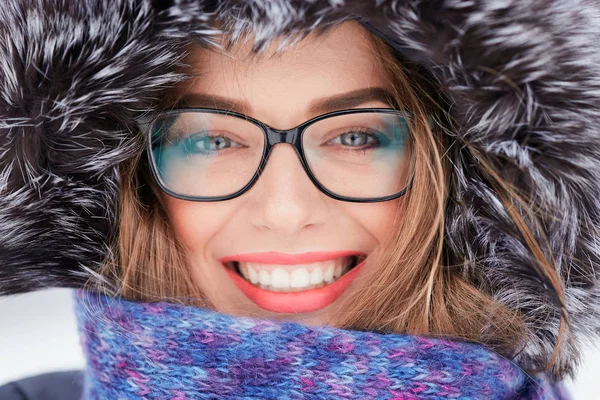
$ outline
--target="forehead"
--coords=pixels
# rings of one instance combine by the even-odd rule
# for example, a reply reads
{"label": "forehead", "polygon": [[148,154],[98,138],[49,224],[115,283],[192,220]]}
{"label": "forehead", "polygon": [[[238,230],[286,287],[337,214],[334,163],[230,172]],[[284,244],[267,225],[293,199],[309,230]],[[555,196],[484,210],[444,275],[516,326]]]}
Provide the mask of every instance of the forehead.
{"label": "forehead", "polygon": [[[387,80],[378,64],[374,46],[369,33],[356,22],[348,21],[331,28],[320,35],[312,34],[290,45],[283,39],[273,40],[265,50],[259,53],[252,53],[252,37],[235,43],[226,50],[216,50],[196,47],[192,49],[186,61],[195,77],[179,88],[179,94],[198,94],[219,96],[238,100],[245,105],[244,113],[257,117],[280,112],[305,117],[311,112],[310,101],[362,89],[387,86]],[[208,106],[205,104],[185,104],[189,106]]]}

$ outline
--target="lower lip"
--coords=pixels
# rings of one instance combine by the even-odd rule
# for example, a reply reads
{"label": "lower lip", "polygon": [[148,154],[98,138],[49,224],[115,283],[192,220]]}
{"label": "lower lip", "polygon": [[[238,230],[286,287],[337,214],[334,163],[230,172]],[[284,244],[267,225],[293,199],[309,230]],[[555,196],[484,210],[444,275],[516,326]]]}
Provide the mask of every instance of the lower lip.
{"label": "lower lip", "polygon": [[229,276],[239,288],[247,297],[261,308],[265,310],[280,313],[304,313],[316,311],[334,302],[342,293],[359,273],[367,260],[360,263],[334,282],[326,286],[319,288],[296,292],[274,292],[262,289],[252,284],[235,272],[228,268],[225,269]]}

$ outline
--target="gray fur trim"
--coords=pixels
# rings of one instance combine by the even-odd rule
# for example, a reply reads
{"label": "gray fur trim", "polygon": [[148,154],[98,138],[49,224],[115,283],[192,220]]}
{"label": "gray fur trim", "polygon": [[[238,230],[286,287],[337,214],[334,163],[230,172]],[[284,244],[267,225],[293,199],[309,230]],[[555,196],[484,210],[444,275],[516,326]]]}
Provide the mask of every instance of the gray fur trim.
{"label": "gray fur trim", "polygon": [[0,293],[15,293],[53,286],[79,287],[109,252],[117,217],[118,177],[115,166],[143,150],[143,141],[134,133],[133,120],[154,107],[163,89],[183,78],[172,71],[183,55],[183,45],[192,38],[212,43],[216,32],[207,21],[217,15],[235,40],[249,28],[255,33],[256,49],[264,48],[270,39],[283,35],[291,40],[324,25],[355,18],[379,31],[407,58],[424,66],[449,104],[448,111],[457,124],[450,137],[455,142],[448,153],[453,165],[453,190],[447,213],[446,249],[450,262],[460,266],[463,277],[526,316],[531,338],[517,360],[525,367],[543,367],[550,357],[558,331],[560,305],[539,276],[534,258],[481,169],[481,161],[495,164],[538,210],[550,210],[550,215],[541,215],[537,239],[545,237],[563,282],[574,339],[559,356],[556,376],[572,374],[579,360],[579,344],[600,335],[600,292],[598,285],[600,258],[600,18],[597,2],[584,0],[470,1],[228,0],[224,1],[174,0],[167,2],[140,0],[4,0],[0,14]]}

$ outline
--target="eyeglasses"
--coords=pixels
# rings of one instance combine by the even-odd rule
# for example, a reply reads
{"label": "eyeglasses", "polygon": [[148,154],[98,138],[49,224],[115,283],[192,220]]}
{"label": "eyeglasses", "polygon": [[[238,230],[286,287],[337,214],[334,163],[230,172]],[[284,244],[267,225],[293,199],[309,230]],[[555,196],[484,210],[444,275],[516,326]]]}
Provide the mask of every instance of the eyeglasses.
{"label": "eyeglasses", "polygon": [[293,145],[306,173],[319,190],[337,200],[353,202],[377,202],[390,200],[403,196],[413,182],[414,153],[407,119],[412,118],[409,113],[386,108],[368,108],[345,110],[320,115],[288,130],[278,130],[243,114],[219,109],[185,108],[158,113],[140,124],[148,136],[148,157],[153,175],[161,189],[173,197],[194,201],[220,201],[234,198],[248,191],[258,179],[264,169],[270,153],[276,144],[285,143]]}

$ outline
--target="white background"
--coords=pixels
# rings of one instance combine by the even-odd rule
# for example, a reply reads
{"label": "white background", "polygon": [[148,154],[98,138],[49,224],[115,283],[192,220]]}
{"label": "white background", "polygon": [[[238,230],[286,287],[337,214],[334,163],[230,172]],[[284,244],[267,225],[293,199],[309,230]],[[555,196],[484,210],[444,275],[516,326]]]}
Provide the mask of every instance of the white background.
{"label": "white background", "polygon": [[[53,289],[20,295],[0,297],[0,385],[10,381],[41,373],[64,370],[83,369],[85,362],[81,349],[73,310],[72,291],[67,289]],[[585,360],[574,382],[568,380],[567,384],[574,400],[600,399],[600,343],[597,348],[587,351]]]}

